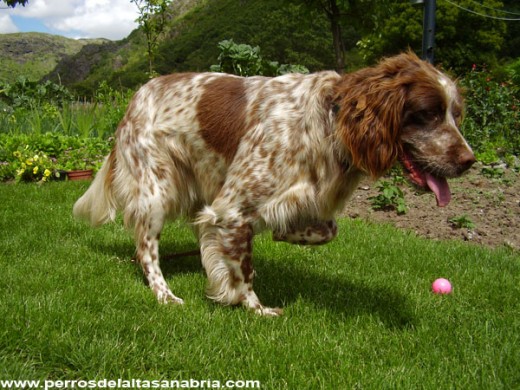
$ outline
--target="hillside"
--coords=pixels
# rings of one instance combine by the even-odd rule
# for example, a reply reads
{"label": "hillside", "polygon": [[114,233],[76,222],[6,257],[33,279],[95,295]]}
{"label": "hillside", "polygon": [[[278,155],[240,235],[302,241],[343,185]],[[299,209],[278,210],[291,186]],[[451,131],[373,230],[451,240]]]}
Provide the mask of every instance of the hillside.
{"label": "hillside", "polygon": [[218,55],[217,43],[225,39],[232,39],[238,43],[247,43],[254,46],[260,46],[262,55],[266,58],[283,63],[302,64],[313,70],[333,67],[334,62],[329,23],[324,13],[317,10],[311,10],[296,2],[273,0],[255,0],[241,1],[238,8],[236,0],[216,0],[205,2],[176,20],[161,47],[162,56],[156,65],[161,73],[173,69],[185,71],[192,70],[203,71],[216,62]]}
{"label": "hillside", "polygon": [[[217,43],[227,39],[260,47],[262,58],[284,64],[302,64],[312,71],[335,68],[330,22],[322,8],[316,6],[319,2],[304,2],[300,0],[174,0],[168,25],[160,41],[155,61],[155,71],[161,74],[183,71],[207,71],[212,64],[216,64],[219,53]],[[137,28],[125,39],[115,42],[104,40],[77,40],[37,33],[0,35],[0,81],[11,80],[22,74],[32,80],[47,79],[64,84],[80,96],[90,96],[103,80],[115,88],[134,88],[148,80],[148,71],[145,36]],[[346,71],[352,70],[369,64],[382,56],[394,54],[409,47],[420,46],[422,17],[420,9],[407,2],[398,2],[387,10],[393,12],[392,18],[385,14],[386,7],[374,2],[373,14],[367,15],[362,7],[352,14],[347,13],[341,18],[343,44],[346,51]],[[518,28],[515,24],[482,26],[469,23],[473,20],[470,13],[459,14],[447,6],[439,7],[436,43],[436,61],[455,72],[469,70],[478,58],[467,54],[483,50],[486,64],[494,68],[518,57]],[[460,26],[469,26],[479,34],[457,34],[451,18],[456,17]],[[486,36],[491,43],[487,49],[475,36]],[[514,0],[505,1],[513,10]],[[506,75],[502,69],[499,74]]]}
{"label": "hillside", "polygon": [[[162,74],[180,71],[207,71],[211,65],[217,63],[218,52],[217,43],[228,38],[236,42],[260,46],[263,57],[281,63],[302,64],[313,70],[334,67],[328,21],[323,13],[307,10],[300,4],[275,0],[255,0],[241,1],[238,8],[236,0],[178,0],[173,3],[172,17],[160,44],[155,62],[157,71]],[[0,35],[0,80],[12,80],[13,76],[24,74],[33,79],[47,79],[64,84],[81,96],[89,96],[104,79],[115,88],[127,87],[134,88],[148,79],[145,35],[137,28],[126,38],[118,42],[75,40],[42,34],[18,34]]]}
{"label": "hillside", "polygon": [[27,76],[29,80],[38,80],[53,70],[61,61],[77,54],[86,46],[94,47],[103,45],[110,41],[102,39],[82,39],[78,40],[42,33],[14,33],[12,34],[0,34],[0,81],[11,81],[21,75]]}
{"label": "hillside", "polygon": [[[303,6],[277,0],[250,0],[242,2],[238,8],[236,0],[186,0],[173,3],[177,8],[172,11],[173,18],[163,36],[155,62],[155,70],[161,74],[183,71],[207,71],[211,65],[216,63],[219,53],[217,45],[221,40],[232,39],[238,43],[246,43],[260,46],[263,57],[283,63],[302,64],[313,70],[334,67],[328,22],[323,14],[306,10]],[[60,72],[61,78],[81,95],[96,88],[100,81],[105,80],[114,87],[133,87],[147,81],[147,63],[144,34],[136,30],[120,43],[118,47],[99,56],[99,61],[93,65],[88,77],[76,79],[67,77],[67,69],[78,68],[72,65],[63,66]],[[81,53],[76,56],[78,60],[82,58]],[[56,80],[56,74],[50,77]]]}

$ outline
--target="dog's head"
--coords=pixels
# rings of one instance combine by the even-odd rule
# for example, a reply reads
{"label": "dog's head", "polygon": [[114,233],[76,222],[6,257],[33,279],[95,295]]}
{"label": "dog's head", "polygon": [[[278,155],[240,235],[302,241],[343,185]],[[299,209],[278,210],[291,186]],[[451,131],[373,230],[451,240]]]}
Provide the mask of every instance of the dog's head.
{"label": "dog's head", "polygon": [[472,166],[475,160],[472,150],[464,139],[459,130],[463,112],[463,100],[454,82],[431,65],[421,60],[411,53],[405,53],[385,60],[375,67],[361,70],[343,77],[336,90],[335,102],[338,106],[337,123],[337,131],[354,165],[373,177],[380,177],[399,160],[407,171],[409,179],[418,186],[435,192],[438,206],[445,206],[450,201],[450,193],[446,178],[457,177]]}

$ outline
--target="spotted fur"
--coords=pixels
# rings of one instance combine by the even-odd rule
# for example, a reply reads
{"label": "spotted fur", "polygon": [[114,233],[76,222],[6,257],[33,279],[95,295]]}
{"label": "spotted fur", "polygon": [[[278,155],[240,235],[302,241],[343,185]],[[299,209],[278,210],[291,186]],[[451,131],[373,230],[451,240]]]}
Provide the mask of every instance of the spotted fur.
{"label": "spotted fur", "polygon": [[439,176],[457,176],[474,162],[473,153],[457,130],[462,103],[454,82],[410,53],[385,60],[375,67],[343,76],[327,71],[308,75],[290,74],[274,78],[258,77],[243,78],[219,73],[190,73],[165,76],[151,80],[137,92],[116,132],[116,144],[88,191],[74,205],[74,214],[98,225],[114,219],[117,210],[122,210],[125,224],[135,229],[136,255],[150,287],[160,302],[183,303],[169,288],[159,268],[159,239],[164,224],[168,219],[183,218],[193,222],[200,243],[202,262],[209,280],[208,296],[225,305],[242,304],[260,314],[279,315],[281,310],[263,306],[253,290],[252,248],[254,235],[264,229],[272,230],[274,239],[300,244],[324,244],[338,235],[334,217],[351,195],[363,175],[379,177],[404,153],[419,165]]}

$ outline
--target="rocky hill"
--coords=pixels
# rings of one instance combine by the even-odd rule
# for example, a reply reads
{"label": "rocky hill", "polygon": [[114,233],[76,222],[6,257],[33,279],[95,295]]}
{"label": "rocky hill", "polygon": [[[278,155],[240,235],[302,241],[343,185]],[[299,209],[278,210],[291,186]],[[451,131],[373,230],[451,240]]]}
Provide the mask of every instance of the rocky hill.
{"label": "rocky hill", "polygon": [[60,62],[76,55],[86,47],[102,47],[111,42],[104,39],[81,39],[77,40],[43,33],[16,33],[12,34],[0,34],[0,81],[11,81],[22,75],[26,76],[30,80],[36,81],[53,71]]}

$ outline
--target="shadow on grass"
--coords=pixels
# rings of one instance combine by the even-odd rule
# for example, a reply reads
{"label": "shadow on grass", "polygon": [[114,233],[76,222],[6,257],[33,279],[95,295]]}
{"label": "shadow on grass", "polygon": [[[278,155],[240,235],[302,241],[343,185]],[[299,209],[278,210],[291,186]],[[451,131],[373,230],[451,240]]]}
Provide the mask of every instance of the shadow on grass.
{"label": "shadow on grass", "polygon": [[[407,296],[381,286],[364,284],[350,281],[344,276],[324,275],[301,268],[294,264],[280,263],[258,255],[255,259],[255,267],[258,273],[255,279],[255,291],[265,305],[275,307],[286,307],[300,298],[313,304],[316,308],[323,309],[346,318],[364,316],[376,316],[387,328],[404,329],[413,327],[414,317]],[[181,274],[199,273],[203,272],[196,242],[176,243],[166,240],[161,245],[161,268],[165,277],[169,279]],[[109,245],[97,243],[95,249],[126,260],[131,261],[134,254],[133,247],[123,243],[114,243]],[[146,282],[140,268],[135,263],[135,272],[143,277],[143,282]]]}
{"label": "shadow on grass", "polygon": [[326,275],[302,269],[295,265],[282,264],[275,261],[257,257],[257,268],[258,274],[255,285],[255,290],[264,304],[268,306],[287,306],[299,299],[312,303],[316,308],[326,310],[346,318],[364,316],[376,316],[386,327],[401,329],[413,327],[414,323],[414,316],[407,295],[401,294],[386,287],[372,284],[349,280],[347,276]]}
{"label": "shadow on grass", "polygon": [[[201,271],[200,253],[196,243],[176,244],[175,243],[161,242],[160,249],[160,265],[164,275],[166,278],[180,274],[192,273]],[[97,242],[92,245],[92,249],[129,262],[136,263],[135,256],[135,249],[133,243],[129,244],[125,242],[101,243]],[[141,268],[136,265],[136,272],[141,272]]]}

